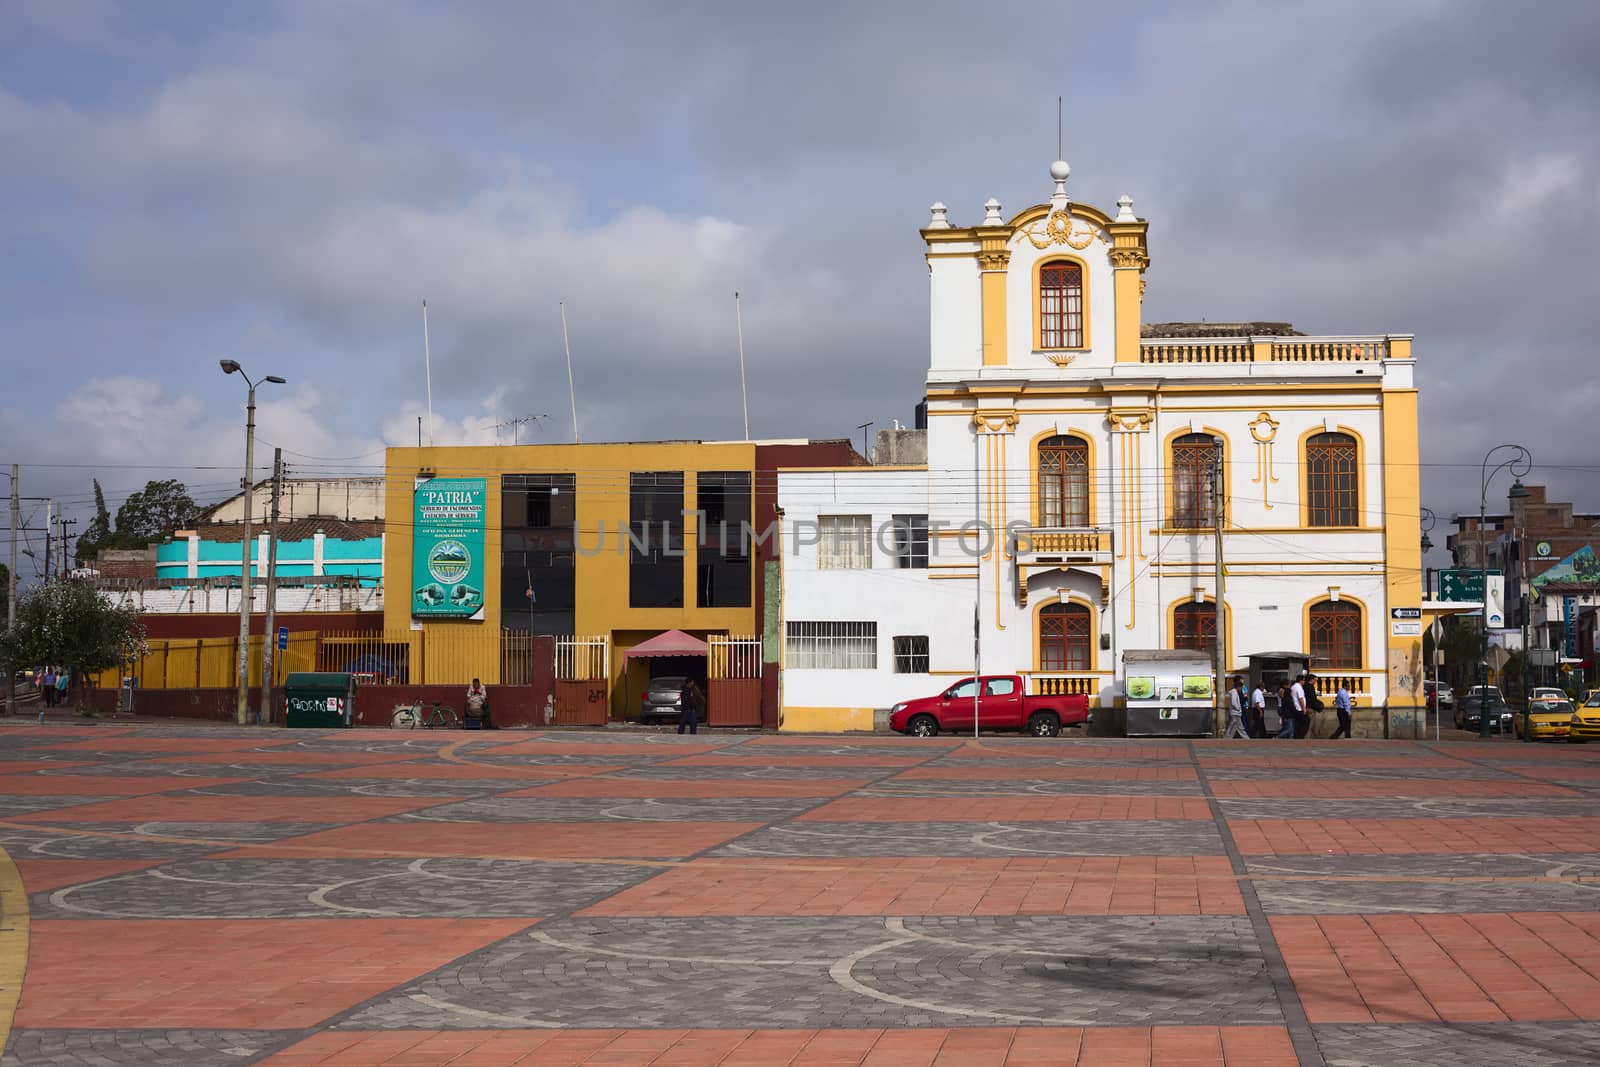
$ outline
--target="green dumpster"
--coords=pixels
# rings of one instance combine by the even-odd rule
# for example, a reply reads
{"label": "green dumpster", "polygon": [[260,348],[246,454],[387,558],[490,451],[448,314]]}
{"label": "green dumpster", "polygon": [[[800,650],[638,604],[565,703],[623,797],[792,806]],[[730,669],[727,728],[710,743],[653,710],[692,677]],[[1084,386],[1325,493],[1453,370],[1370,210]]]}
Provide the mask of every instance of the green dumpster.
{"label": "green dumpster", "polygon": [[354,675],[349,673],[301,672],[288,674],[284,687],[286,707],[285,726],[289,728],[340,728],[349,726],[353,715],[357,683]]}

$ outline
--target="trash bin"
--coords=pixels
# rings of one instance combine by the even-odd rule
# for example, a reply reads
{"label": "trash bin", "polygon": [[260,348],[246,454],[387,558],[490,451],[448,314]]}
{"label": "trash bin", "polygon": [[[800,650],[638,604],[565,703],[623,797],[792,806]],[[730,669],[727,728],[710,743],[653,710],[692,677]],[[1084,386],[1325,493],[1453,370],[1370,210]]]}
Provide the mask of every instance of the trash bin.
{"label": "trash bin", "polygon": [[134,711],[134,692],[136,685],[136,679],[131,676],[124,676],[118,694],[117,712],[132,715]]}
{"label": "trash bin", "polygon": [[357,684],[354,676],[348,673],[301,672],[289,674],[285,682],[285,726],[289,728],[340,728],[349,726],[353,717]]}

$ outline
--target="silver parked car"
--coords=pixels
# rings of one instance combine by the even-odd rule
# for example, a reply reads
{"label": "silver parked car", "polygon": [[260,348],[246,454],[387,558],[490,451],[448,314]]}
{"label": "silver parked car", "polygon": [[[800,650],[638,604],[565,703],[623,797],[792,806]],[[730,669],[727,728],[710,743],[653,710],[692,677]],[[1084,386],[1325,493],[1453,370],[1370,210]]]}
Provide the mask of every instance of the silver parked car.
{"label": "silver parked car", "polygon": [[[676,722],[684,699],[683,692],[689,681],[686,676],[662,676],[651,679],[641,699],[640,716],[643,722],[665,719]],[[703,707],[697,711],[697,720],[702,723],[706,721]]]}

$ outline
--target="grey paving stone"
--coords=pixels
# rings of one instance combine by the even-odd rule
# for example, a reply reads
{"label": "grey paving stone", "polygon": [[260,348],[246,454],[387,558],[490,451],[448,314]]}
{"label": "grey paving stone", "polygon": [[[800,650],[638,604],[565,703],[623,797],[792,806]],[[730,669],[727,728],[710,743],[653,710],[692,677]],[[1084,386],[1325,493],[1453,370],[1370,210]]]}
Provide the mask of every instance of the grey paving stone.
{"label": "grey paving stone", "polygon": [[396,815],[375,821],[392,823],[403,822],[595,822],[609,820],[651,821],[779,821],[817,806],[829,798],[578,798],[541,797],[486,797]]}
{"label": "grey paving stone", "polygon": [[1445,854],[1288,855],[1271,857],[1245,857],[1249,873],[1303,875],[1321,877],[1366,875],[1412,877],[1489,877],[1524,878],[1538,876],[1600,876],[1600,841],[1595,853]]}
{"label": "grey paving stone", "polygon": [[662,872],[657,866],[617,864],[558,864],[516,861],[463,859],[372,860],[370,859],[220,859],[167,863],[158,868],[117,875],[89,884],[34,894],[30,904],[34,918],[79,919],[130,918],[350,918],[421,917],[470,918],[537,917],[573,911]]}
{"label": "grey paving stone", "polygon": [[862,765],[828,766],[789,766],[761,763],[750,766],[729,761],[728,765],[657,765],[613,772],[607,776],[628,779],[705,781],[719,779],[802,780],[870,779],[895,773],[906,768]]}
{"label": "grey paving stone", "polygon": [[1394,1025],[1318,1025],[1313,1028],[1317,1043],[1330,1067],[1394,1067],[1399,1064],[1420,1067],[1585,1067],[1600,1062],[1600,1022],[1538,1022],[1532,1023],[1418,1024]]}
{"label": "grey paving stone", "polygon": [[183,791],[177,795],[236,796],[290,796],[313,797],[370,796],[397,798],[447,798],[515,791],[563,780],[555,778],[499,778],[471,779],[449,778],[377,778],[341,777],[333,778],[300,777],[285,779],[266,779],[203,787]]}
{"label": "grey paving stone", "polygon": [[[15,859],[65,859],[156,860],[202,856],[232,847],[227,845],[186,844],[128,836],[102,837],[72,833],[64,834],[48,830],[19,830],[6,828],[0,830],[0,845]],[[74,823],[73,830],[93,829],[85,824]]]}
{"label": "grey paving stone", "polygon": [[1199,796],[1204,793],[1198,781],[1132,781],[1029,779],[1024,774],[987,780],[912,778],[890,778],[862,787],[850,794],[856,796],[992,796],[997,795],[1042,796],[1077,795],[1108,796]]}
{"label": "grey paving stone", "polygon": [[0,1062],[3,1067],[124,1067],[229,1067],[253,1061],[260,1056],[293,1043],[300,1032],[161,1029],[120,1029],[114,1030],[14,1029]]}
{"label": "grey paving stone", "polygon": [[1298,818],[1343,819],[1486,818],[1504,817],[1522,819],[1555,816],[1600,816],[1600,799],[1587,797],[1567,798],[1537,797],[1471,798],[1433,797],[1429,798],[1354,798],[1350,799],[1296,798],[1268,799],[1222,799],[1217,802],[1226,817],[1235,820]]}
{"label": "grey paving stone", "polygon": [[1201,764],[1207,777],[1214,780],[1287,779],[1311,781],[1365,779],[1388,780],[1400,779],[1423,780],[1483,780],[1528,782],[1526,778],[1485,767],[1468,765],[1442,767],[1412,766],[1367,768],[1358,767],[1344,768],[1321,766],[1280,766],[1256,768],[1235,766],[1212,766]]}
{"label": "grey paving stone", "polygon": [[1256,880],[1254,884],[1258,898],[1268,915],[1314,914],[1545,912],[1590,912],[1600,909],[1600,873],[1587,883],[1552,881],[1471,881],[1457,882],[1411,881],[1337,882]]}
{"label": "grey paving stone", "polygon": [[1196,820],[1093,820],[1038,822],[1017,821],[1001,823],[973,822],[862,823],[797,821],[756,831],[711,851],[710,856],[934,856],[957,857],[988,856],[1161,855],[1216,855],[1224,852],[1221,838],[1212,822]]}
{"label": "grey paving stone", "polygon": [[771,918],[562,920],[551,922],[479,951],[354,1013],[342,1026],[355,1029],[411,1026],[447,1029],[506,1028],[532,1024],[601,1027],[770,1027],[775,1012],[790,1012],[810,1026],[1148,1025],[1152,1023],[1281,1024],[1281,1017],[1247,918],[1095,918],[819,919]]}

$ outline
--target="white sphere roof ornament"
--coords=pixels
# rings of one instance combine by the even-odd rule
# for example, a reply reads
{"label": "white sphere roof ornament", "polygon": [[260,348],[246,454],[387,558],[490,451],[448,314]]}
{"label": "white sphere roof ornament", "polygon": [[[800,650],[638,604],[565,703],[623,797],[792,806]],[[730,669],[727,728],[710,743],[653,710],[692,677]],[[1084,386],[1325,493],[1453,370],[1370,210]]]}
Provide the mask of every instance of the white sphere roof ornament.
{"label": "white sphere roof ornament", "polygon": [[1070,201],[1065,188],[1065,184],[1071,172],[1070,166],[1066,161],[1058,159],[1051,164],[1049,170],[1050,176],[1055,185],[1054,191],[1050,199],[1053,210],[1067,210]]}
{"label": "white sphere roof ornament", "polygon": [[986,226],[1004,226],[1004,220],[1001,215],[1001,203],[996,199],[991,197],[984,205],[986,214],[982,224]]}
{"label": "white sphere roof ornament", "polygon": [[935,202],[930,207],[931,217],[928,229],[946,229],[951,228],[947,215],[947,206],[942,202]]}
{"label": "white sphere roof ornament", "polygon": [[1132,209],[1133,199],[1129,194],[1123,194],[1117,201],[1119,211],[1114,221],[1119,222],[1137,222],[1138,220]]}

